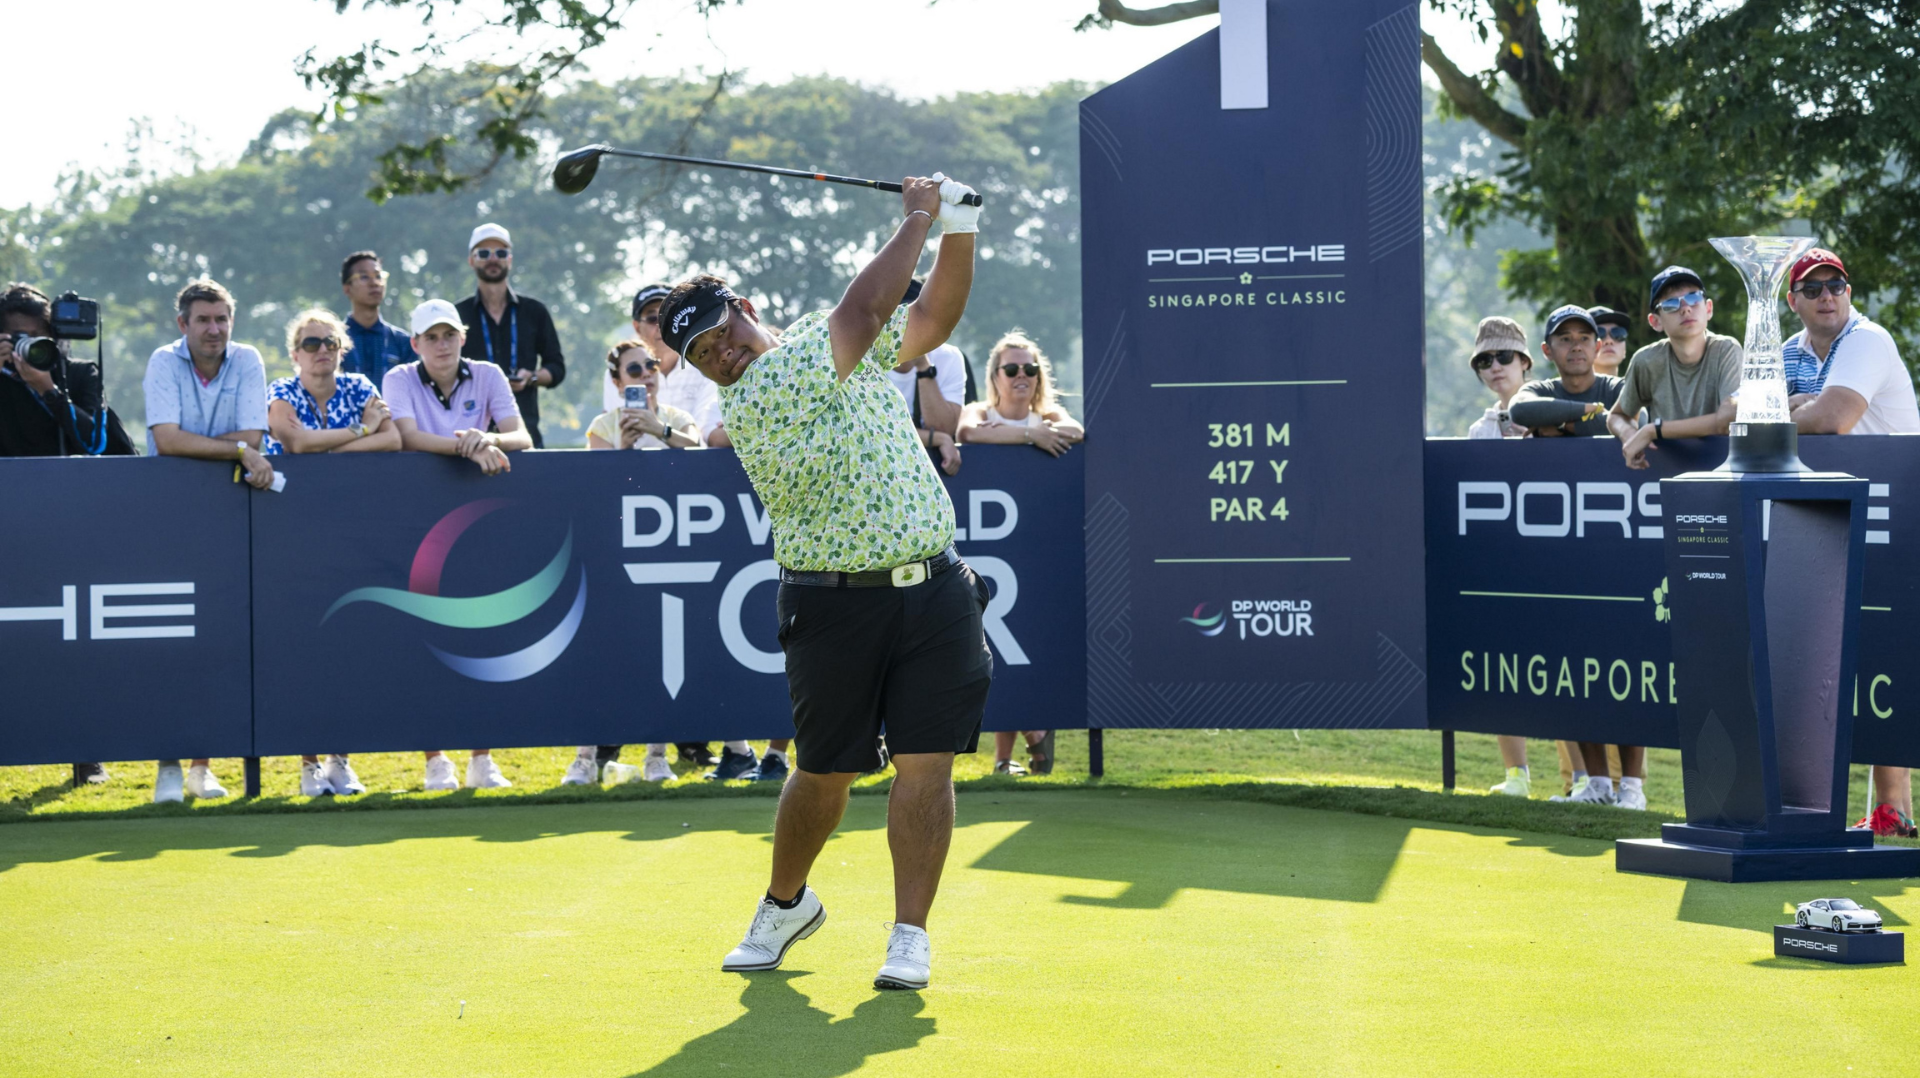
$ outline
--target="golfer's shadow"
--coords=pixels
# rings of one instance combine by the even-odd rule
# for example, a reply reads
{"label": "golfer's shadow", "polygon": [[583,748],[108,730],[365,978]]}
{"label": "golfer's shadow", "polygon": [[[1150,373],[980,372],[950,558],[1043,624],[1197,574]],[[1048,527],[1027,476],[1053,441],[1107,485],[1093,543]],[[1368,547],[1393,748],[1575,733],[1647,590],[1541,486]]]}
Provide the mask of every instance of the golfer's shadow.
{"label": "golfer's shadow", "polygon": [[914,1047],[936,1031],[936,1019],[919,1016],[925,1005],[920,995],[912,992],[878,992],[841,1020],[815,1007],[790,983],[805,972],[775,971],[743,975],[746,983],[740,999],[747,1012],[726,1026],[686,1042],[676,1054],[635,1076],[711,1076],[717,1073],[778,1073],[784,1078],[832,1078],[857,1070],[872,1056]]}

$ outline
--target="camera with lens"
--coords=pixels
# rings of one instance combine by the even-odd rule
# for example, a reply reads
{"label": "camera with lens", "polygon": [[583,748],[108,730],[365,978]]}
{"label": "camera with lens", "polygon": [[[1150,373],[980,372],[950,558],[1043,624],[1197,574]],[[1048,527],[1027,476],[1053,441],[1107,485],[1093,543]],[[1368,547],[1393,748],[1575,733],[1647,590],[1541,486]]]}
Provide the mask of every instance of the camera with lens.
{"label": "camera with lens", "polygon": [[43,337],[26,334],[15,334],[12,338],[14,356],[41,371],[51,371],[62,361],[58,340],[91,340],[97,337],[99,330],[99,307],[96,301],[81,297],[70,289],[52,302],[51,336]]}

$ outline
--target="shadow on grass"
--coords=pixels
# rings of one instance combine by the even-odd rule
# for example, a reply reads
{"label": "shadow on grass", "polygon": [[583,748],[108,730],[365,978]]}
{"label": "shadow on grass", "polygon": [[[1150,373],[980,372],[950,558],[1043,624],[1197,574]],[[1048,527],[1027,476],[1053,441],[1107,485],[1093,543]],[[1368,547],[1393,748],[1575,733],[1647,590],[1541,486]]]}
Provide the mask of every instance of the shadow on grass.
{"label": "shadow on grass", "polygon": [[[1679,921],[1716,925],[1770,933],[1773,924],[1792,924],[1796,905],[1820,897],[1848,897],[1879,912],[1888,927],[1908,925],[1880,899],[1903,896],[1908,889],[1906,880],[1884,880],[1727,883],[1695,880],[1687,881],[1677,915]],[[1813,962],[1820,967],[1832,964]]]}
{"label": "shadow on grass", "polygon": [[914,1047],[937,1030],[935,1018],[921,1016],[926,1003],[917,992],[878,992],[840,1020],[817,1008],[791,983],[806,973],[798,971],[771,971],[743,975],[747,982],[740,999],[747,1011],[728,1025],[688,1041],[675,1054],[632,1078],[709,1078],[714,1074],[776,1072],[788,1078],[832,1078],[859,1070],[873,1056]]}

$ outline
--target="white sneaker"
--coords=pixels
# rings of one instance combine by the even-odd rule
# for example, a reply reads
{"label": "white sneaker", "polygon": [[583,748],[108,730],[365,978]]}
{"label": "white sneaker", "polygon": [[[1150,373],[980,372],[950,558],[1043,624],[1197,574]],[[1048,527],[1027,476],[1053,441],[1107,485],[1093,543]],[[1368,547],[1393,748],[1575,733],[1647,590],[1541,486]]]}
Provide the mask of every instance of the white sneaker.
{"label": "white sneaker", "polygon": [[182,770],[178,764],[160,765],[157,770],[153,798],[153,803],[182,802],[184,795],[184,783]]}
{"label": "white sneaker", "polygon": [[[594,759],[576,756],[569,765],[561,781],[563,785],[590,785],[596,782],[596,769]],[[473,784],[471,779],[472,769],[470,764],[469,785]]]}
{"label": "white sneaker", "polygon": [[602,768],[601,781],[607,785],[618,785],[638,781],[641,776],[641,769],[633,765],[611,760]]}
{"label": "white sneaker", "polygon": [[748,971],[777,969],[792,945],[812,935],[826,920],[823,904],[810,886],[804,886],[800,901],[792,910],[782,910],[771,898],[763,896],[744,938],[723,960],[722,971]]}
{"label": "white sneaker", "polygon": [[490,754],[470,757],[466,773],[465,785],[469,788],[481,789],[500,788],[507,788],[513,785],[501,772]]}
{"label": "white sneaker", "polygon": [[663,782],[675,780],[676,774],[665,756],[648,755],[644,760],[643,779],[648,782]]}
{"label": "white sneaker", "polygon": [[366,789],[353,770],[347,758],[335,755],[329,757],[323,767],[323,775],[336,795],[358,795],[366,793]]}
{"label": "white sneaker", "polygon": [[451,760],[443,754],[428,758],[425,767],[424,788],[429,791],[450,791],[458,788],[455,770]]}
{"label": "white sneaker", "polygon": [[1557,794],[1549,797],[1549,802],[1566,802],[1572,800],[1588,788],[1590,781],[1588,777],[1581,777],[1574,784],[1569,792],[1565,794]]}
{"label": "white sneaker", "polygon": [[300,784],[301,795],[309,797],[332,796],[335,790],[324,774],[323,765],[317,762],[303,762],[301,767]]}
{"label": "white sneaker", "polygon": [[1635,810],[1643,811],[1647,810],[1647,800],[1643,787],[1629,788],[1623,785],[1618,788],[1615,803],[1618,807]]}
{"label": "white sneaker", "polygon": [[1493,794],[1528,798],[1530,794],[1530,776],[1527,770],[1519,767],[1507,768],[1507,777],[1502,783],[1492,786],[1489,792]]}
{"label": "white sneaker", "polygon": [[186,791],[197,798],[204,799],[217,799],[229,796],[229,792],[213,777],[208,767],[204,765],[194,765],[188,768],[185,780]]}
{"label": "white sneaker", "polygon": [[1567,797],[1550,799],[1576,803],[1614,805],[1616,800],[1611,784],[1604,788],[1590,779],[1575,789]]}
{"label": "white sneaker", "polygon": [[930,939],[925,929],[895,923],[888,944],[886,961],[877,974],[874,983],[875,989],[920,990],[929,985],[931,953]]}

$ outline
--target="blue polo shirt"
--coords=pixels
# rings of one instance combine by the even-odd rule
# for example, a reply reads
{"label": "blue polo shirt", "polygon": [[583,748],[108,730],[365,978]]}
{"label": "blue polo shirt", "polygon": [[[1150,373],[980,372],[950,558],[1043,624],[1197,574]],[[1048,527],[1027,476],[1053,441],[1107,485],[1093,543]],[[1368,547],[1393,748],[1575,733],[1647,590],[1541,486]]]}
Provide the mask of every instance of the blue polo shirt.
{"label": "blue polo shirt", "polygon": [[397,366],[416,361],[418,357],[411,344],[410,337],[403,329],[379,319],[373,327],[363,327],[349,313],[343,318],[352,347],[341,360],[340,370],[349,373],[360,374],[377,386],[382,384],[387,371]]}

